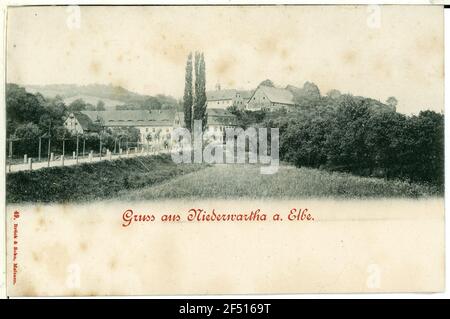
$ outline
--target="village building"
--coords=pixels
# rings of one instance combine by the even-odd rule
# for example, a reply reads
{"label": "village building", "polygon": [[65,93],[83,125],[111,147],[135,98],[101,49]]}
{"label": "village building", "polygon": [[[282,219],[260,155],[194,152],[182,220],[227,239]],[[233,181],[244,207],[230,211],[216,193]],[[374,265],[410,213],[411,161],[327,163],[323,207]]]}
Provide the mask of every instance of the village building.
{"label": "village building", "polygon": [[278,110],[282,109],[291,110],[295,106],[294,97],[293,93],[289,90],[285,88],[279,88],[261,85],[254,91],[248,102],[246,109],[251,111],[262,110]]}
{"label": "village building", "polygon": [[238,90],[234,89],[229,89],[221,90],[219,85],[218,87],[217,85],[216,90],[212,91],[207,91],[206,93],[207,99],[206,104],[207,108],[222,109],[226,109],[232,106],[234,106],[240,109],[244,109],[250,97],[253,93],[253,91]]}
{"label": "village building", "polygon": [[246,109],[247,107],[247,105],[254,92],[254,90],[238,90],[236,94],[236,97],[234,105],[239,109]]}
{"label": "village building", "polygon": [[232,89],[226,89],[228,90],[223,90],[207,91],[206,93],[207,99],[206,103],[207,109],[211,108],[222,109],[226,109],[232,106],[233,106],[236,96],[236,90]]}
{"label": "village building", "polygon": [[224,136],[226,128],[231,128],[236,126],[236,118],[233,114],[226,110],[222,109],[207,109],[207,120],[206,133],[216,138],[220,138]]}
{"label": "village building", "polygon": [[69,131],[74,134],[78,134],[97,133],[101,131],[101,126],[93,121],[92,121],[90,117],[80,112],[73,112],[75,113],[70,113],[64,123],[65,128]]}
{"label": "village building", "polygon": [[[207,115],[207,124],[205,130],[205,134],[212,137],[213,139],[217,139],[223,137],[225,133],[226,128],[236,127],[236,119],[235,115],[224,109],[212,108],[208,109],[208,107],[206,111]],[[184,112],[177,112],[176,117],[174,123],[174,127],[185,127],[184,116]]]}
{"label": "village building", "polygon": [[108,128],[113,130],[131,128],[137,128],[139,132],[141,142],[145,142],[150,133],[152,140],[160,140],[165,139],[169,136],[173,129],[175,116],[176,112],[171,110],[154,110],[150,111],[142,110],[116,110],[112,111],[84,111],[71,113],[66,120],[64,124],[67,129],[73,133],[83,134],[93,132],[99,132],[103,129]]}
{"label": "village building", "polygon": [[[140,143],[146,143],[148,135],[153,142],[160,142],[166,140],[170,140],[170,135],[173,130],[178,127],[185,127],[184,112],[176,112],[173,110],[155,110],[151,111],[141,110],[116,110],[114,111],[83,111],[70,113],[64,124],[67,130],[75,134],[98,133],[105,129],[117,130],[131,128],[139,129]],[[207,108],[207,124],[205,134],[218,138],[224,136],[226,128],[236,126],[236,119],[234,115],[225,109]]]}

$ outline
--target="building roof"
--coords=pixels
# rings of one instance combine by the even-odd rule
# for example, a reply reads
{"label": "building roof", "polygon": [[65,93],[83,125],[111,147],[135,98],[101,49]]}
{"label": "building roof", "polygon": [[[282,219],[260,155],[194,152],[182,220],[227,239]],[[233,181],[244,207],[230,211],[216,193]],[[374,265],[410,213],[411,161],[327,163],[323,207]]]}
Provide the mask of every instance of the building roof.
{"label": "building roof", "polygon": [[[228,111],[224,109],[212,108],[207,108],[206,112],[208,116],[207,117],[207,121],[208,125],[228,125],[232,126],[235,125],[236,121],[236,116]],[[179,126],[180,125],[184,127],[185,126],[184,119],[184,112],[177,112],[177,114],[176,115],[180,122]]]}
{"label": "building roof", "polygon": [[131,126],[172,126],[175,115],[175,111],[171,110],[154,110],[150,111],[142,110],[117,110],[113,111],[82,111],[81,113],[89,118],[94,123],[109,127],[110,126],[128,127]]}
{"label": "building roof", "polygon": [[224,90],[220,90],[208,91],[206,92],[207,100],[208,101],[230,100],[234,99],[236,97],[236,93],[237,91],[233,89],[228,89]]}
{"label": "building roof", "polygon": [[263,92],[272,103],[278,103],[282,104],[295,105],[294,98],[294,97],[291,91],[287,89],[282,88],[278,88],[261,85],[262,86],[259,86],[257,90],[262,90]]}
{"label": "building roof", "polygon": [[247,100],[251,98],[254,92],[254,90],[238,90],[237,93],[239,93],[242,98]]}
{"label": "building roof", "polygon": [[100,129],[100,127],[92,121],[90,117],[82,113],[78,112],[77,111],[74,115],[84,131],[99,131]]}
{"label": "building roof", "polygon": [[208,108],[206,111],[208,115],[207,120],[207,124],[210,125],[229,125],[231,126],[236,125],[236,116],[228,111],[224,109]]}

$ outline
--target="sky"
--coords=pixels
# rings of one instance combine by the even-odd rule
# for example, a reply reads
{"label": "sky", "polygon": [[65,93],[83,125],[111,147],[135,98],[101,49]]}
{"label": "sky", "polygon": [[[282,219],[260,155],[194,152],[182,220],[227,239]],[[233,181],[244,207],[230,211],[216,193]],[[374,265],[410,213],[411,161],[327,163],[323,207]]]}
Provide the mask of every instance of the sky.
{"label": "sky", "polygon": [[118,85],[135,92],[148,95],[165,94],[179,98],[183,96],[186,58],[189,52],[200,51],[205,55],[207,89],[213,89],[218,82],[222,88],[253,89],[264,79],[270,79],[278,86],[294,85],[301,86],[307,81],[316,83],[323,94],[332,89],[385,101],[390,96],[396,97],[399,102],[397,110],[408,115],[428,108],[439,112],[444,110],[444,67],[443,8],[438,6],[211,6],[86,7],[16,7],[9,10],[7,20],[7,82],[25,85],[70,83],[83,85],[96,83]]}

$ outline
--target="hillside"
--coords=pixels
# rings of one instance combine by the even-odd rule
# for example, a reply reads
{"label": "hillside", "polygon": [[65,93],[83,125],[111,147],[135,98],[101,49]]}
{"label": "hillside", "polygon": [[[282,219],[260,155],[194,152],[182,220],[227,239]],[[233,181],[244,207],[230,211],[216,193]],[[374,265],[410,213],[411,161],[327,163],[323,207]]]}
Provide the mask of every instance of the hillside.
{"label": "hillside", "polygon": [[63,98],[64,103],[67,105],[78,99],[81,99],[88,104],[91,104],[95,106],[99,101],[103,101],[104,105],[107,110],[115,110],[117,105],[122,105],[125,103],[123,102],[118,100],[114,100],[106,98],[96,97],[98,96],[82,95],[74,95],[74,96]]}
{"label": "hillside", "polygon": [[31,93],[40,92],[42,95],[51,97],[57,95],[59,95],[65,98],[73,97],[77,95],[83,95],[120,101],[126,103],[142,101],[149,97],[149,96],[137,94],[119,86],[96,84],[85,85],[65,84],[57,84],[53,85],[28,85],[24,87]]}
{"label": "hillside", "polygon": [[175,108],[177,103],[176,99],[168,96],[158,95],[154,97],[147,95],[142,95],[128,90],[119,86],[96,84],[85,85],[65,84],[56,84],[54,85],[26,85],[25,88],[30,93],[39,93],[46,97],[54,97],[58,95],[62,97],[65,103],[68,104],[78,99],[83,99],[83,101],[89,104],[96,105],[98,101],[102,100],[105,104],[105,108],[113,110],[118,105],[136,106],[134,107],[138,108],[144,107],[147,104],[151,107],[155,102],[164,108]]}

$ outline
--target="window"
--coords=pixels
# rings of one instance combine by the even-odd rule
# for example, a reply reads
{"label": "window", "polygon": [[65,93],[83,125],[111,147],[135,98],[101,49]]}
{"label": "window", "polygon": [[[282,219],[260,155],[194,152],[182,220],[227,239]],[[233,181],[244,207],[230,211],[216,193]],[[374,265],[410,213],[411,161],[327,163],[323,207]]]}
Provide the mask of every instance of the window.
{"label": "window", "polygon": [[155,128],[152,128],[152,132],[155,132]]}
{"label": "window", "polygon": [[146,128],[145,131],[148,132],[148,128]]}

